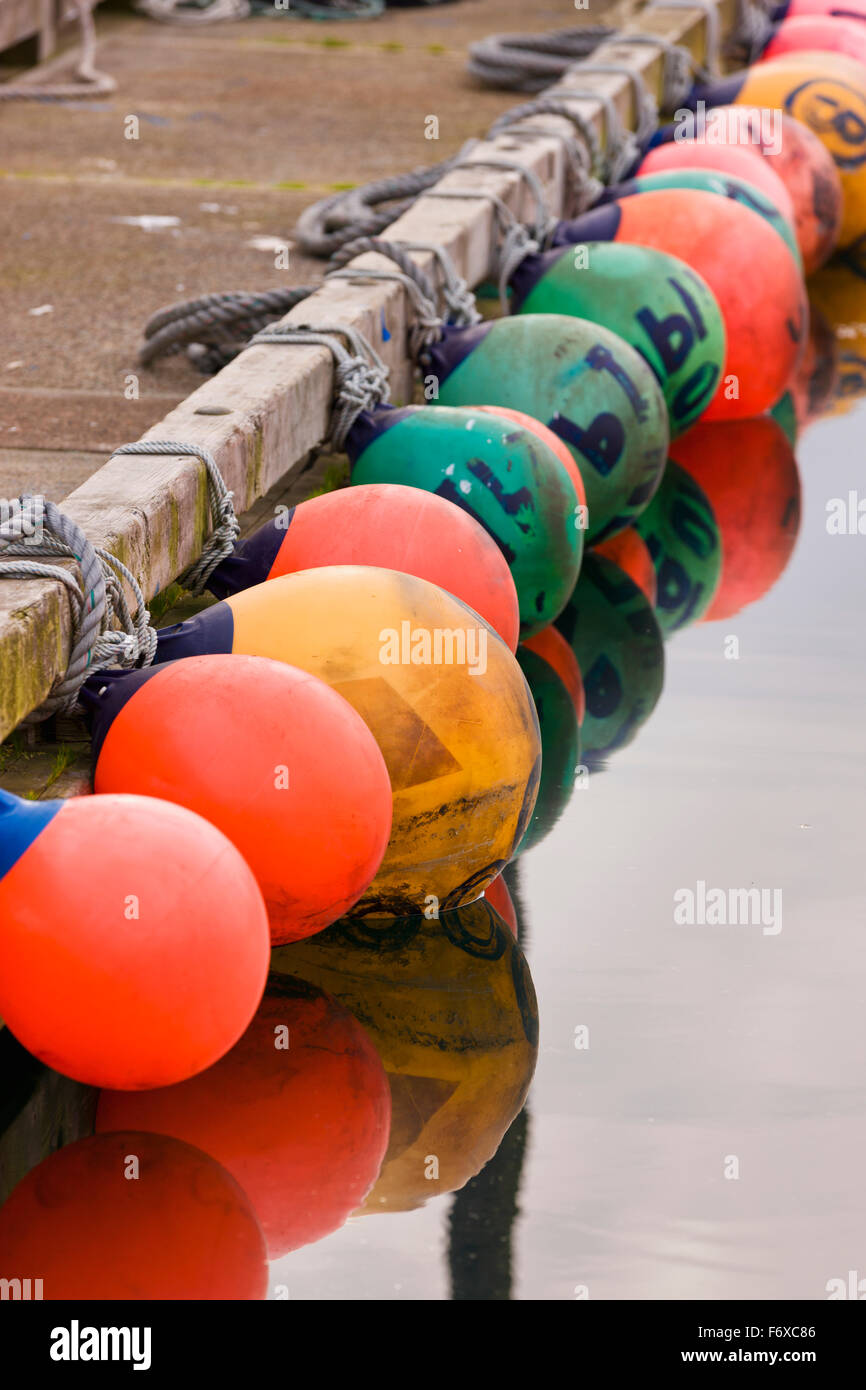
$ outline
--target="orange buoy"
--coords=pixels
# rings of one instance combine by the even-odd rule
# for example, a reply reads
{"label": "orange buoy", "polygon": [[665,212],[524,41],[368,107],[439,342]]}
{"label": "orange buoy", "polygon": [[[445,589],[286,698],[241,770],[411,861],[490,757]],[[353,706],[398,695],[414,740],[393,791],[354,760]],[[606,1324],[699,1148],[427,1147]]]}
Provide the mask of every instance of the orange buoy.
{"label": "orange buoy", "polygon": [[318,678],[286,664],[255,656],[212,654],[129,672],[111,672],[93,679],[81,699],[90,715],[94,747],[94,785],[97,792],[129,792],[172,801],[208,819],[232,841],[254,871],[268,908],[272,943],[278,944],[316,933],[350,909],[374,879],[387,848],[392,820],[392,789],[384,759],[370,730],[349,702]]}
{"label": "orange buoy", "polygon": [[810,275],[828,260],[834,251],[840,236],[843,212],[843,190],[840,176],[831,154],[814,131],[795,117],[768,108],[740,106],[720,106],[709,115],[730,122],[732,112],[736,115],[737,127],[750,142],[750,147],[762,156],[786,186],[793,204],[795,230],[805,275]]}
{"label": "orange buoy", "polygon": [[578,244],[609,240],[651,246],[680,258],[700,274],[715,296],[725,323],[727,346],[724,375],[703,419],[740,418],[758,414],[771,407],[783,392],[800,353],[808,322],[808,308],[803,281],[792,255],[780,252],[778,234],[762,217],[743,204],[702,191],[675,188],[642,193],[599,206],[566,224],[554,235]]}
{"label": "orange buoy", "polygon": [[534,652],[556,672],[569,695],[573,704],[578,725],[582,724],[585,712],[585,694],[580,669],[573,649],[553,624],[521,643],[523,647]]}
{"label": "orange buoy", "polygon": [[701,621],[727,619],[768,592],[786,568],[796,542],[800,519],[800,481],[794,452],[780,425],[771,417],[765,416],[746,421],[700,423],[676,441],[672,456],[700,485],[710,502],[722,539],[722,566],[719,586]]}
{"label": "orange buoy", "polygon": [[818,51],[839,53],[866,64],[866,30],[861,22],[830,14],[791,16],[774,28],[773,32],[757,60],[758,63],[773,59],[785,54],[803,51]]}
{"label": "orange buoy", "polygon": [[432,894],[443,908],[473,902],[513,854],[532,814],[540,769],[540,740],[533,702],[513,653],[476,613],[439,587],[414,576],[370,566],[334,566],[293,573],[243,591],[160,633],[157,663],[214,650],[269,657],[318,675],[348,700],[376,737],[391,778],[393,797],[392,831],[385,857],[373,882],[350,911],[354,914],[410,915],[429,907]]}
{"label": "orange buoy", "polygon": [[690,138],[659,144],[649,150],[636,171],[637,176],[685,168],[701,168],[744,179],[771,200],[790,224],[794,225],[795,213],[792,199],[783,181],[756,149],[750,146],[722,143],[709,144],[700,138]]}
{"label": "orange buoy", "polygon": [[76,798],[63,802],[27,802],[0,791],[0,1014],[16,1038],[43,1063],[90,1085],[137,1089],[179,1082],[213,1063],[234,1044],[253,1016],[264,989],[270,943],[265,905],[253,874],[237,850],[217,828],[185,808],[149,797],[111,795]]}
{"label": "orange buoy", "polygon": [[646,542],[635,528],[632,526],[592,548],[622,569],[643,592],[651,605],[655,607],[657,596],[657,578],[653,560]]}
{"label": "orange buoy", "polygon": [[843,194],[843,212],[838,244],[846,248],[866,231],[866,65],[839,53],[799,51],[789,52],[693,90],[688,99],[690,106],[730,104],[779,110],[807,125],[823,143],[838,170]]}
{"label": "orange buoy", "polygon": [[[386,483],[354,486],[324,494],[277,513],[267,524],[235,546],[234,552],[215,569],[207,585],[220,599],[280,575],[331,565],[368,564],[412,574],[441,586],[474,609],[497,631],[513,652],[517,647],[520,622],[517,593],[509,566],[497,543],[471,515],[445,498],[412,486]],[[574,472],[578,472],[565,446],[547,431],[568,457]]]}
{"label": "orange buoy", "polygon": [[[265,1241],[249,1200],[232,1176],[210,1156],[165,1134],[127,1133],[91,1136],[55,1151],[23,1178],[0,1209],[0,1277],[31,1278],[31,1296],[49,1301],[64,1300],[260,1300],[266,1298],[268,1277]],[[39,1280],[40,1292],[32,1292],[32,1279]]]}
{"label": "orange buoy", "polygon": [[167,1134],[203,1150],[227,1169],[249,1197],[265,1235],[270,1260],[318,1240],[340,1227],[364,1198],[378,1176],[390,1133],[391,1105],[387,1076],[372,1042],[354,1016],[322,990],[289,976],[271,976],[261,1005],[251,1025],[233,1049],[214,1066],[181,1085],[135,1094],[105,1090],[100,1097],[96,1123],[97,1131],[132,1130]]}
{"label": "orange buoy", "polygon": [[582,476],[572,453],[563,440],[551,429],[540,421],[524,412],[497,405],[482,405],[473,408],[511,420],[537,437],[558,457],[572,483],[579,505],[586,509],[586,492]]}

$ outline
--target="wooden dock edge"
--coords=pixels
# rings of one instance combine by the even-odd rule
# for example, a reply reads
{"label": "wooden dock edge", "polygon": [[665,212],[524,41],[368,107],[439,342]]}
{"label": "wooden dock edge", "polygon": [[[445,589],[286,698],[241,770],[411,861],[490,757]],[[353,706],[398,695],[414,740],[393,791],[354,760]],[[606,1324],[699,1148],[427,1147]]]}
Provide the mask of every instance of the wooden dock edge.
{"label": "wooden dock edge", "polygon": [[[298,467],[326,434],[332,395],[333,367],[330,353],[321,348],[258,345],[247,349],[142,437],[200,444],[213,452],[240,513]],[[64,510],[83,528],[93,544],[113,552],[138,576],[147,601],[169,585],[200,553],[208,532],[205,471],[200,461],[189,457],[115,457],[63,501]],[[70,640],[70,604],[61,586],[50,581],[0,581],[0,741],[42,702],[64,669]],[[520,219],[531,217],[532,207],[525,181],[518,173],[481,168],[477,172],[452,171],[438,188],[470,188],[480,193],[477,201],[422,197],[383,234],[395,240],[434,242],[448,250],[460,274],[474,287],[490,274],[496,236],[494,213],[485,193],[497,194]],[[341,322],[361,330],[379,351],[391,370],[392,401],[410,400],[412,373],[406,346],[405,294],[399,284],[375,282],[353,285],[339,281],[326,285],[285,317],[283,323]],[[520,141],[503,134],[483,151],[518,161],[539,175],[552,213],[563,210],[564,156],[560,134],[573,132],[565,118],[535,116],[530,123],[551,133]],[[705,9],[638,9],[624,25],[686,46],[699,60],[705,56]],[[662,97],[662,54],[653,46],[612,42],[597,51],[595,61],[625,63]],[[634,122],[632,85],[624,75],[571,78],[570,85],[591,86],[614,99],[627,125]],[[737,0],[711,0],[719,14],[720,32],[727,36],[735,22]],[[602,102],[587,99],[576,105],[603,137],[604,119]],[[381,257],[367,255],[355,264],[382,265]],[[416,253],[420,266],[431,267],[431,253]],[[568,77],[545,95],[568,87]]]}

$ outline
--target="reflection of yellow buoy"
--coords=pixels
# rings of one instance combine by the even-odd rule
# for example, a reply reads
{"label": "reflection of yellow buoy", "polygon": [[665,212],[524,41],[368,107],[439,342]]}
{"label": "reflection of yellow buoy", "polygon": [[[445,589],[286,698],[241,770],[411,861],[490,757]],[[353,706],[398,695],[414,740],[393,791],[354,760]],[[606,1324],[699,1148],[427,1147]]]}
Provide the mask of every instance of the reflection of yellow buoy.
{"label": "reflection of yellow buoy", "polygon": [[344,919],[320,935],[278,950],[273,956],[274,969],[307,979],[340,1000],[366,1029],[382,1059],[391,1084],[393,1117],[390,1142],[380,1177],[362,1208],[363,1212],[412,1210],[435,1196],[460,1188],[488,1161],[523,1104],[535,1064],[538,1036],[537,1007],[533,985],[523,953],[505,923],[483,898],[467,907],[440,914],[440,918]]}
{"label": "reflection of yellow buoy", "polygon": [[850,403],[866,394],[866,236],[843,255],[837,257],[812,278],[809,287],[810,301],[826,320],[835,336],[838,353],[834,394],[837,411],[848,409]]}

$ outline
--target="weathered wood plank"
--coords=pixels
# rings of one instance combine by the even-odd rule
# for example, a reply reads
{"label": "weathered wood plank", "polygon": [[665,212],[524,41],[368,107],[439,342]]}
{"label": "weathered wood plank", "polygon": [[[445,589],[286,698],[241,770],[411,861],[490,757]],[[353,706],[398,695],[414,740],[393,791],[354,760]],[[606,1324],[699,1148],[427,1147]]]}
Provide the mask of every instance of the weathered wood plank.
{"label": "weathered wood plank", "polygon": [[[326,432],[334,372],[329,352],[320,348],[258,345],[247,350],[197,390],[143,437],[202,444],[213,452],[240,512],[303,462]],[[139,578],[147,598],[152,598],[199,555],[208,530],[204,468],[195,458],[122,457],[111,460],[65,500],[64,507],[95,543],[114,552]],[[24,583],[0,582],[0,739],[40,703],[63,668],[69,636],[69,603],[57,586],[40,581]],[[521,220],[532,216],[532,201],[520,174],[481,168],[453,171],[438,186],[477,190],[478,200],[422,198],[387,230],[389,238],[434,242],[448,250],[462,275],[474,286],[490,273],[495,241],[495,215],[485,193],[497,194]],[[328,284],[286,316],[285,323],[340,322],[360,329],[379,350],[392,372],[392,400],[408,399],[412,372],[407,358],[405,293],[398,284],[338,282]],[[505,135],[485,147],[484,154],[504,154],[533,170],[541,178],[551,212],[563,209],[564,156],[558,133],[571,132],[570,123],[560,117],[532,117],[531,125],[551,130],[551,135],[520,141]],[[706,19],[702,9],[641,11],[632,26],[686,44],[703,57]],[[660,95],[662,65],[659,52],[649,46],[620,44],[599,49],[597,60],[627,61]],[[625,76],[567,78],[562,85],[597,85],[600,93],[613,96],[626,122],[633,121],[631,85]],[[735,0],[715,0],[723,32],[729,32],[735,12]],[[578,106],[603,134],[603,106],[587,98]],[[418,263],[429,268],[432,255],[417,252]],[[228,415],[200,413],[214,407],[228,409]],[[381,258],[364,256],[357,264],[378,264]]]}

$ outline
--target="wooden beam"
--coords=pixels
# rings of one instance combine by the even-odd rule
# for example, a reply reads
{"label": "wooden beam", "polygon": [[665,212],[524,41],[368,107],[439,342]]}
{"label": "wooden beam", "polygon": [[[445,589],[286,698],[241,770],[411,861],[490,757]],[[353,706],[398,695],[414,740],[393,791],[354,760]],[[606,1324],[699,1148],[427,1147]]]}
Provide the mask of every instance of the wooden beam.
{"label": "wooden beam", "polygon": [[[258,345],[247,350],[197,390],[143,437],[203,445],[213,453],[240,512],[298,466],[327,432],[334,371],[330,354],[323,348]],[[204,468],[193,457],[123,457],[112,459],[64,501],[64,510],[83,528],[93,543],[114,553],[138,576],[147,600],[155,596],[200,554],[208,530]],[[68,600],[60,586],[45,581],[0,582],[0,740],[41,703],[65,668],[70,622]],[[490,274],[496,240],[495,217],[487,194],[496,194],[522,221],[531,219],[533,208],[525,181],[517,172],[483,169],[451,171],[437,187],[472,189],[478,200],[448,200],[423,196],[384,233],[392,239],[433,242],[446,249],[469,284],[477,284]],[[381,353],[392,373],[392,400],[407,401],[413,373],[407,356],[405,295],[397,283],[327,283],[281,322],[341,322],[361,330]],[[531,124],[551,133],[520,141],[506,134],[488,144],[473,157],[504,155],[533,170],[542,182],[549,208],[556,215],[564,209],[564,153],[560,134],[573,132],[565,118],[532,117]],[[641,10],[628,26],[687,45],[698,59],[704,57],[706,17],[703,8]],[[597,51],[596,61],[627,62],[661,98],[662,66],[660,51],[646,45],[612,43]],[[603,95],[613,97],[627,124],[634,120],[632,86],[625,76],[578,74],[548,92],[590,83]],[[590,99],[575,104],[603,137],[604,107]],[[734,22],[735,0],[714,0],[725,35]],[[418,264],[430,269],[431,253],[416,253]],[[364,256],[356,264],[382,265],[381,257]]]}

